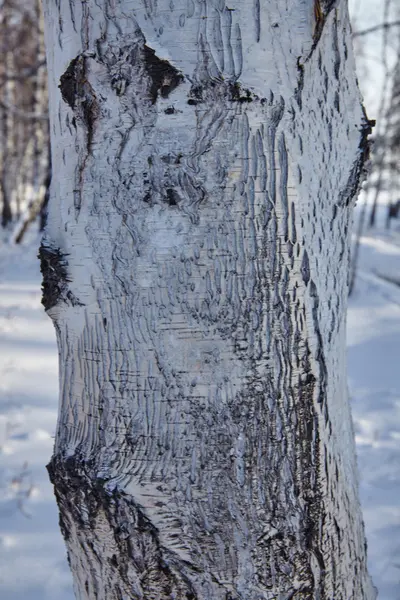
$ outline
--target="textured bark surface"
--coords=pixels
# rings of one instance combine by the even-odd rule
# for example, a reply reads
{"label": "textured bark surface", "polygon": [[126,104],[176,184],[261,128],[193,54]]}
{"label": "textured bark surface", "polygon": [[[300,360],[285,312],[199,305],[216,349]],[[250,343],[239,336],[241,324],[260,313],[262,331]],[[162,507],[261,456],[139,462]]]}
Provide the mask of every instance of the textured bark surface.
{"label": "textured bark surface", "polygon": [[375,595],[367,573],[363,525],[357,497],[356,465],[346,385],[345,319],[351,211],[367,153],[368,129],[356,85],[346,1],[234,0],[227,6],[224,0],[88,0],[84,2],[45,0],[54,168],[47,232],[41,254],[44,279],[44,303],[56,327],[60,356],[60,411],[55,451],[49,470],[56,492],[78,599],[87,600],[258,600],[265,599],[372,600]]}

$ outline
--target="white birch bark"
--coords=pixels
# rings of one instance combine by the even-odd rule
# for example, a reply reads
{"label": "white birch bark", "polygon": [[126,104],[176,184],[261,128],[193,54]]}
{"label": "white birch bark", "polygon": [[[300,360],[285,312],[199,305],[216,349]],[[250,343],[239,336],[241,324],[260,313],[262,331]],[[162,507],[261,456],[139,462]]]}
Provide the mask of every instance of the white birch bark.
{"label": "white birch bark", "polygon": [[368,150],[368,128],[356,83],[346,1],[274,0],[88,0],[84,2],[45,0],[54,176],[46,236],[40,252],[44,277],[44,304],[56,327],[60,357],[60,411],[54,455],[49,468],[59,504],[61,527],[67,543],[77,599],[86,600],[250,600],[271,599],[370,600],[376,597],[367,572],[364,532],[358,500],[354,444],[346,387],[345,320],[351,212]]}

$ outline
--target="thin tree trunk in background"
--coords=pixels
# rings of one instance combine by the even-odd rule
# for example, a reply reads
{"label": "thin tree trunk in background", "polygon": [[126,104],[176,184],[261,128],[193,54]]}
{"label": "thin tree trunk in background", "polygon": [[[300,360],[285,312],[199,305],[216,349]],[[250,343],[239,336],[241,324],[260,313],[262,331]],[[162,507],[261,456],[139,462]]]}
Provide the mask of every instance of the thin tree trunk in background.
{"label": "thin tree trunk in background", "polygon": [[[26,207],[14,231],[13,240],[17,244],[21,243],[30,225],[40,216],[39,230],[43,230],[42,225],[43,216],[46,211],[48,196],[48,191],[51,175],[48,122],[39,116],[45,115],[48,109],[47,74],[45,59],[44,32],[44,25],[41,7],[41,0],[35,0],[35,20],[38,29],[36,42],[35,53],[38,66],[32,82],[32,92],[33,100],[31,104],[33,111],[33,115],[38,115],[38,119],[33,117],[28,123],[31,128],[31,134],[29,142],[29,152],[27,152],[26,168],[22,169],[21,188],[26,196],[24,206]],[[25,185],[22,184],[25,179]]]}
{"label": "thin tree trunk in background", "polygon": [[[8,226],[12,219],[11,201],[9,188],[6,174],[9,167],[9,124],[8,122],[9,116],[6,111],[1,111],[1,140],[2,146],[0,171],[1,183],[2,214],[1,223],[3,228]],[[3,39],[8,27],[8,6],[6,0],[2,7],[2,13],[1,26],[3,34]],[[7,82],[9,62],[7,59],[8,55],[2,43],[4,58],[2,66],[2,75]],[[9,90],[8,82],[5,84],[4,97],[8,100]]]}
{"label": "thin tree trunk in background", "polygon": [[282,1],[224,0],[89,0],[79,3],[44,0],[50,87],[53,177],[46,235],[41,250],[45,306],[56,327],[60,357],[60,411],[54,454],[48,470],[54,484],[77,597],[82,600],[253,600],[268,599],[372,600],[376,597],[367,572],[364,532],[358,499],[353,433],[347,395],[345,337],[351,215],[368,149],[368,128],[355,80],[347,2]]}
{"label": "thin tree trunk in background", "polygon": [[[388,99],[387,97],[390,80],[390,71],[388,61],[388,30],[384,27],[382,42],[382,64],[384,71],[384,82],[381,94],[380,103],[378,111],[378,129],[377,133],[380,145],[379,152],[379,159],[376,160],[378,173],[372,205],[369,217],[368,225],[370,228],[375,226],[376,222],[376,216],[379,196],[382,191],[382,186],[384,182],[387,169],[387,156],[388,150],[387,146],[388,128],[388,119],[389,117],[387,103]],[[383,13],[383,19],[385,23],[389,17],[392,0],[384,0]]]}
{"label": "thin tree trunk in background", "polygon": [[50,145],[50,141],[48,138],[47,143],[47,174],[44,182],[45,192],[43,202],[41,206],[40,211],[39,229],[42,233],[44,231],[47,221],[47,217],[48,205],[50,197],[50,189],[52,176],[51,153]]}
{"label": "thin tree trunk in background", "polygon": [[356,281],[358,266],[359,254],[361,242],[361,238],[364,230],[368,204],[368,190],[366,190],[364,194],[363,203],[360,209],[358,221],[356,222],[355,235],[355,240],[352,246],[350,264],[349,287],[349,296],[351,296],[354,290]]}
{"label": "thin tree trunk in background", "polygon": [[[43,18],[41,14],[41,0],[3,0],[0,7],[0,195],[3,228],[7,227],[11,235],[11,240],[21,236],[22,229],[26,229],[28,224],[26,218],[31,221],[35,219],[40,209],[40,200],[43,200],[43,184],[47,174],[48,166],[46,162],[48,141],[47,94],[47,78],[43,32]],[[0,235],[4,239],[10,239],[7,232]]]}

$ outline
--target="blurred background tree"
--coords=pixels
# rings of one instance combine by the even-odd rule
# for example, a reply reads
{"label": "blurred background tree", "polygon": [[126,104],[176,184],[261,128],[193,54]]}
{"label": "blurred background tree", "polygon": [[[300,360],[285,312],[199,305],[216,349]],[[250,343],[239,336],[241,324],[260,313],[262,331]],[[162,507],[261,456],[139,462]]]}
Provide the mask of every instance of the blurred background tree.
{"label": "blurred background tree", "polygon": [[44,45],[43,24],[40,0],[1,0],[0,7],[0,192],[2,239],[18,243],[22,241],[26,228],[40,215],[40,225],[43,226],[45,206],[50,179],[50,166],[47,82]]}

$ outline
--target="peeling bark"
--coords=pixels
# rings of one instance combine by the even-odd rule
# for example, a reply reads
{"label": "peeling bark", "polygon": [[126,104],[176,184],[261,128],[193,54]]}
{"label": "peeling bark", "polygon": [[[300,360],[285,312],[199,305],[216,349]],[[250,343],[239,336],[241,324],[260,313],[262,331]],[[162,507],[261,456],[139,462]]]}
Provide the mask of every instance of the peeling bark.
{"label": "peeling bark", "polygon": [[367,124],[356,85],[346,2],[295,0],[269,2],[210,0],[166,1],[90,0],[78,4],[45,1],[51,94],[53,164],[59,184],[53,179],[46,237],[41,253],[44,276],[44,303],[56,326],[60,355],[61,402],[55,449],[48,471],[54,484],[77,595],[80,600],[256,600],[265,599],[372,600],[376,597],[367,572],[364,533],[358,499],[353,435],[346,388],[345,319],[351,211],[368,152]]}

